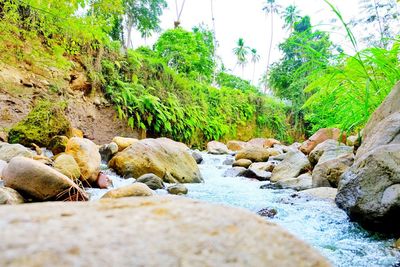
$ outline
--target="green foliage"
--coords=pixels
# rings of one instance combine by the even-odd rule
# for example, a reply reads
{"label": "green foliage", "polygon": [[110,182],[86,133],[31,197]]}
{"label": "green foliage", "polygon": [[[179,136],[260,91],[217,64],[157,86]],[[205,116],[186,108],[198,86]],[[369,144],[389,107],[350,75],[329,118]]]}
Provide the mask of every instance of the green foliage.
{"label": "green foliage", "polygon": [[238,89],[244,92],[257,92],[257,88],[251,85],[249,81],[244,80],[239,77],[236,76],[225,72],[219,72],[217,75],[216,79],[217,83],[220,87],[224,87]]}
{"label": "green foliage", "polygon": [[155,51],[159,57],[164,59],[168,66],[180,73],[184,74],[188,77],[202,81],[210,82],[211,81],[215,65],[213,58],[213,54],[214,46],[211,32],[201,27],[199,28],[195,28],[193,32],[189,32],[179,28],[167,31],[162,34],[154,46]]}

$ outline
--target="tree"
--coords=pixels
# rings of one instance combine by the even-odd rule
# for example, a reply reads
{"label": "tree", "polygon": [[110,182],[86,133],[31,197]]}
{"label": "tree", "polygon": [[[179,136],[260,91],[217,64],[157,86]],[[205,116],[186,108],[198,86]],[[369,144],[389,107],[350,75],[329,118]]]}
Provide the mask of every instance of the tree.
{"label": "tree", "polygon": [[178,2],[179,1],[175,0],[176,14],[176,21],[174,21],[174,27],[175,29],[180,26],[180,20],[185,4],[185,2],[187,1],[183,0],[180,9],[178,6]]}
{"label": "tree", "polygon": [[286,7],[282,15],[283,21],[284,19],[284,28],[288,29],[291,32],[293,32],[294,24],[300,20],[301,18],[300,14],[299,16],[299,11],[295,5],[288,5],[290,6]]}
{"label": "tree", "polygon": [[[273,41],[273,32],[274,28],[273,24],[274,20],[273,21],[274,16],[272,15],[280,13],[279,12],[279,10],[280,6],[274,1],[276,0],[266,0],[266,4],[263,8],[263,10],[268,16],[269,14],[271,19],[270,28],[270,44],[268,52],[267,61],[267,66],[266,73],[270,72],[269,71],[270,58],[272,49]],[[265,93],[266,89],[266,87],[264,91]]]}
{"label": "tree", "polygon": [[260,60],[260,56],[255,48],[253,48],[250,50],[251,54],[251,61],[253,64],[253,70],[252,81],[254,84],[254,79],[256,67],[256,62],[257,64]]}
{"label": "tree", "polygon": [[160,30],[159,25],[160,21],[159,17],[163,14],[163,9],[167,7],[167,2],[164,0],[124,0],[124,12],[126,16],[127,36],[127,40],[124,47],[128,47],[132,45],[131,34],[134,27],[144,36],[148,36],[150,31],[151,32]]}
{"label": "tree", "polygon": [[249,48],[246,46],[245,46],[243,38],[239,38],[237,42],[237,46],[233,49],[233,52],[237,59],[237,65],[241,66],[242,70],[242,78],[244,74],[244,68],[248,61],[247,58]]}

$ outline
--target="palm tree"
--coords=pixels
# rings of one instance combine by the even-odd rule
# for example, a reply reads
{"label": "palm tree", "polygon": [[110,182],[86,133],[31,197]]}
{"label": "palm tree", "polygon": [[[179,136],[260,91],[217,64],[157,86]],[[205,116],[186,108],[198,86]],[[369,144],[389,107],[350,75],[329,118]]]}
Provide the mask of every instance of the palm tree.
{"label": "palm tree", "polygon": [[248,51],[249,47],[245,46],[243,38],[239,38],[237,42],[237,48],[236,46],[233,50],[233,52],[237,58],[237,65],[241,66],[242,68],[242,78],[244,74],[244,68],[248,61],[247,59]]}
{"label": "palm tree", "polygon": [[254,79],[256,67],[256,62],[257,64],[260,60],[260,55],[258,54],[256,49],[254,48],[253,48],[250,50],[251,54],[251,61],[253,64],[253,72],[252,81],[254,84]]}
{"label": "palm tree", "polygon": [[293,31],[294,25],[297,21],[298,22],[301,17],[299,14],[299,11],[295,5],[289,5],[284,11],[282,15],[282,17],[284,20],[284,28],[288,29],[291,33]]}
{"label": "palm tree", "polygon": [[175,0],[176,14],[176,21],[174,21],[174,28],[175,28],[179,27],[180,23],[180,19],[182,14],[183,8],[184,10],[185,0],[183,0],[181,6],[179,10],[178,6],[178,2],[179,1]]}
{"label": "palm tree", "polygon": [[[263,11],[268,15],[270,15],[271,19],[271,25],[270,23],[271,29],[270,43],[267,60],[267,65],[266,74],[268,74],[270,61],[270,57],[272,49],[273,41],[273,20],[274,14],[278,14],[280,6],[274,1],[276,0],[266,0],[266,4],[263,8]],[[266,87],[264,90],[265,93],[266,89]]]}

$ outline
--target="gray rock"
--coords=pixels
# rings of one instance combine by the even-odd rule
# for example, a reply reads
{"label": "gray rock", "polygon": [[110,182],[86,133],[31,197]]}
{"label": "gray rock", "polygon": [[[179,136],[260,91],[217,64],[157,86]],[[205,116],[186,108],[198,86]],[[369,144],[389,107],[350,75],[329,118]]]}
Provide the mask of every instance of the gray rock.
{"label": "gray rock", "polygon": [[393,234],[400,234],[399,222],[398,220],[400,212],[400,144],[380,146],[370,151],[354,163],[355,164],[343,174],[339,183],[336,201],[337,205],[346,211],[350,218],[358,222],[367,229]]}
{"label": "gray rock", "polygon": [[298,191],[306,190],[312,188],[312,177],[310,173],[305,173],[296,178],[295,178],[280,180],[273,185],[278,189],[292,189]]}
{"label": "gray rock", "polygon": [[256,179],[260,181],[265,181],[270,180],[272,174],[271,173],[271,172],[255,170],[256,169],[248,169],[241,175],[247,178],[251,178]]}
{"label": "gray rock", "polygon": [[223,165],[232,165],[235,160],[234,158],[227,158],[223,161]]}
{"label": "gray rock", "polygon": [[7,205],[21,204],[25,202],[24,198],[15,190],[11,188],[7,187],[0,187],[0,205],[9,204]]}
{"label": "gray rock", "polygon": [[235,159],[237,160],[242,159],[247,159],[252,161],[253,162],[265,162],[270,158],[268,157],[279,155],[279,154],[275,149],[271,148],[266,148],[251,146],[249,146],[237,152]]}
{"label": "gray rock", "polygon": [[280,180],[294,178],[298,177],[299,175],[308,171],[311,167],[309,162],[306,156],[302,153],[300,151],[296,152],[291,151],[287,153],[283,161],[274,168],[271,178],[271,182],[276,182]]}
{"label": "gray rock", "polygon": [[41,203],[1,207],[0,212],[0,224],[2,225],[0,266],[22,266],[26,267],[41,266],[159,266],[167,267],[188,266],[196,267],[211,266],[225,267],[234,266],[325,267],[332,265],[317,251],[279,226],[248,211],[227,206],[205,203],[181,197],[167,196],[154,196],[119,199],[107,199],[84,203]]}
{"label": "gray rock", "polygon": [[272,172],[276,165],[280,164],[279,163],[278,161],[270,161],[266,162],[258,162],[252,163],[249,167],[249,169],[260,171],[263,171]]}
{"label": "gray rock", "polygon": [[2,143],[0,147],[0,160],[2,160],[8,162],[13,158],[19,156],[30,158],[32,158],[34,154],[33,153],[32,151],[25,147],[19,144],[14,144]]}
{"label": "gray rock", "polygon": [[[308,157],[309,160],[313,167],[314,166],[318,163],[318,162],[324,153],[328,151],[333,151],[337,153],[338,154],[344,154],[341,152],[345,152],[345,154],[350,153],[352,153],[353,149],[341,143],[340,144],[337,140],[329,139],[317,145],[310,153]],[[330,157],[332,158],[336,157],[334,156],[335,157]]]}
{"label": "gray rock", "polygon": [[115,142],[111,142],[111,143],[103,145],[99,148],[99,152],[101,156],[101,160],[105,162],[107,162],[117,153],[119,148],[117,144]]}
{"label": "gray rock", "polygon": [[247,169],[243,167],[233,167],[228,169],[224,172],[223,177],[236,177],[243,176]]}
{"label": "gray rock", "polygon": [[172,185],[167,188],[167,192],[170,194],[179,195],[184,195],[188,193],[188,191],[187,187],[182,184],[174,184],[176,185]]}
{"label": "gray rock", "polygon": [[337,196],[337,190],[336,188],[326,187],[321,187],[317,188],[313,188],[298,192],[298,196],[308,198],[314,198],[332,201],[332,203],[335,199],[336,194]]}
{"label": "gray rock", "polygon": [[353,164],[354,160],[354,154],[350,153],[328,160],[320,160],[321,162],[316,165],[313,171],[312,178],[312,183],[313,187],[337,187],[340,180],[341,175]]}
{"label": "gray rock", "polygon": [[197,164],[201,164],[203,161],[203,157],[201,153],[199,152],[201,151],[195,150],[191,153],[192,155],[192,156],[195,160]]}
{"label": "gray rock", "polygon": [[136,180],[138,182],[146,184],[150,189],[154,190],[166,188],[161,178],[155,175],[156,174],[149,173],[151,174],[147,174],[143,175]]}
{"label": "gray rock", "polygon": [[229,151],[226,145],[220,142],[214,141],[212,141],[207,144],[207,149],[208,153],[218,155],[224,154],[228,154],[229,152]]}

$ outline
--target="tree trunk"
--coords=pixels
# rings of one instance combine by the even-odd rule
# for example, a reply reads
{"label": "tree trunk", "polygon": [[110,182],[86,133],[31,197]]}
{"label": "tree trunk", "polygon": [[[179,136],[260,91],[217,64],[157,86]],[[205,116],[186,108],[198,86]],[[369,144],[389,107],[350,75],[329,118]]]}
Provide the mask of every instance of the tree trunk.
{"label": "tree trunk", "polygon": [[[270,59],[272,49],[273,41],[273,12],[271,12],[271,36],[269,49],[268,54],[267,61],[266,78],[268,74],[269,73],[269,69]],[[264,89],[264,93],[266,93],[267,86],[265,85]],[[272,9],[272,4],[271,6],[271,11]]]}

